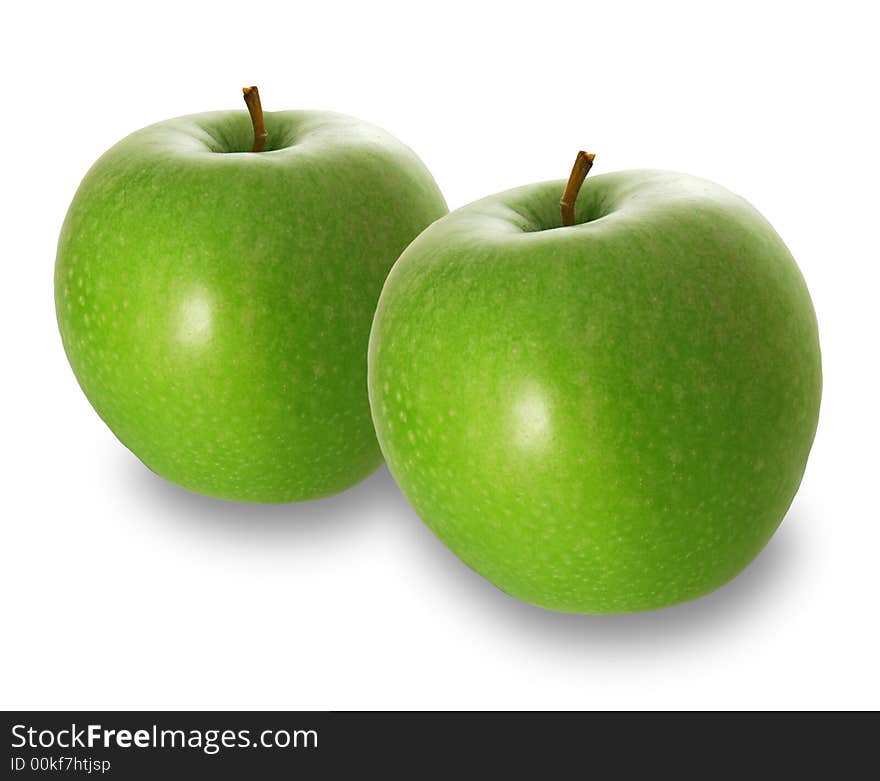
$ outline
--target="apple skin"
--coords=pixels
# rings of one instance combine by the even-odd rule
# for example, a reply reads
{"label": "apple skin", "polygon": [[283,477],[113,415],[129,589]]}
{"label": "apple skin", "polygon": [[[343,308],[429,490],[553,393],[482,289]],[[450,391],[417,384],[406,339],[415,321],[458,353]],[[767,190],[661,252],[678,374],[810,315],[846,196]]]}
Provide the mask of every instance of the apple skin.
{"label": "apple skin", "polygon": [[227,499],[263,502],[304,500],[336,493],[363,479],[383,462],[372,427],[366,385],[366,352],[372,316],[386,274],[408,242],[448,209],[432,177],[413,152],[384,131],[356,119],[332,113],[297,111],[266,113],[267,151],[252,154],[253,129],[246,110],[189,115],[157,124],[130,135],[104,154],[86,175],[73,200],[60,234],[55,274],[56,311],[65,351],[85,395],[118,438],[155,472],[192,491]]}
{"label": "apple skin", "polygon": [[629,171],[588,178],[578,199],[576,225],[560,228],[559,201],[565,182],[548,182],[501,193],[461,208],[428,227],[403,253],[385,283],[371,331],[368,376],[371,404],[379,442],[393,476],[428,527],[468,565],[513,597],[560,612],[617,613],[659,608],[704,595],[734,577],[758,554],[780,523],[800,484],[817,425],[821,391],[820,354],[816,318],[804,280],[782,240],[754,207],[716,184],[686,175],[659,171]]}

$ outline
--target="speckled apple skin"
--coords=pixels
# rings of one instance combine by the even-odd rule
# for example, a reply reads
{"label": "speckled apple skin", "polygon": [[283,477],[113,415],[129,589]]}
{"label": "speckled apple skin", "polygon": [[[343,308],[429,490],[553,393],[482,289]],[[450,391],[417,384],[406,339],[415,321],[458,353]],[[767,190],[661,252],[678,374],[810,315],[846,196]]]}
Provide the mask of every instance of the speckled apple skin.
{"label": "speckled apple skin", "polygon": [[60,234],[55,275],[56,310],[64,348],[84,393],[118,438],[155,472],[192,491],[228,499],[267,502],[303,500],[336,493],[358,482],[382,463],[370,417],[366,385],[366,351],[372,315],[387,272],[406,245],[425,227],[448,210],[430,173],[410,150],[381,129],[338,114],[290,111],[266,114],[267,152],[250,153],[253,131],[246,110],[183,116],[143,129],[115,145],[90,170],[76,193]]}
{"label": "speckled apple skin", "polygon": [[513,597],[562,612],[611,613],[656,609],[706,594],[732,578],[754,558],[778,527],[799,486],[817,425],[821,391],[820,351],[815,315],[805,283],[789,251],[768,223],[746,201],[707,181],[666,171],[630,171],[587,178],[578,202],[577,226],[560,228],[559,201],[565,182],[549,182],[501,193],[465,207],[434,223],[407,248],[387,279],[374,320],[369,350],[369,389],[378,439],[393,475],[423,520],[463,561]]}

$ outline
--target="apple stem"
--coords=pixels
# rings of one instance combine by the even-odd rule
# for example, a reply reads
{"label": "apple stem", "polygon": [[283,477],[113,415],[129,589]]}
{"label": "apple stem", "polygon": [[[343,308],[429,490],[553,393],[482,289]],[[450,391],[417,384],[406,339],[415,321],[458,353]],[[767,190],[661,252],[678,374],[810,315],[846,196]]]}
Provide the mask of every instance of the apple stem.
{"label": "apple stem", "polygon": [[579,151],[560,202],[562,221],[564,227],[575,225],[575,206],[580,189],[586,177],[592,166],[595,156],[594,154]]}
{"label": "apple stem", "polygon": [[253,126],[254,133],[253,152],[260,152],[264,151],[267,134],[264,123],[263,113],[259,94],[257,86],[243,87],[243,96],[249,112]]}

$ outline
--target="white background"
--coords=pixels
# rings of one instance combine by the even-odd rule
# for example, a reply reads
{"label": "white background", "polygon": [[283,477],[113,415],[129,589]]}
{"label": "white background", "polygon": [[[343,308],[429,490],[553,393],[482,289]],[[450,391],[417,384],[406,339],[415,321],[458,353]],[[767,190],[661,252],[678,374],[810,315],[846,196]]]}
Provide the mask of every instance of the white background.
{"label": "white background", "polygon": [[[224,3],[6,3],[0,25],[3,90],[0,257],[2,264],[2,516],[0,708],[772,708],[880,707],[878,449],[878,221],[880,217],[877,22],[873,3],[587,3],[284,2]],[[774,224],[797,258],[815,299],[824,353],[825,390],[819,432],[800,493],[776,536],[745,574],[709,597],[657,613],[601,618],[555,614],[513,601],[466,568],[425,529],[384,470],[342,496],[298,506],[242,506],[193,496],[153,475],[111,435],[83,397],[66,362],[55,325],[51,275],[57,236],[68,203],[87,168],[110,145],[138,127],[179,114],[242,106],[240,88],[258,83],[266,109],[328,108],[359,116],[385,127],[420,153],[453,207],[512,186],[567,175],[577,148],[598,152],[595,172],[642,166],[682,170],[716,180],[751,200]]]}

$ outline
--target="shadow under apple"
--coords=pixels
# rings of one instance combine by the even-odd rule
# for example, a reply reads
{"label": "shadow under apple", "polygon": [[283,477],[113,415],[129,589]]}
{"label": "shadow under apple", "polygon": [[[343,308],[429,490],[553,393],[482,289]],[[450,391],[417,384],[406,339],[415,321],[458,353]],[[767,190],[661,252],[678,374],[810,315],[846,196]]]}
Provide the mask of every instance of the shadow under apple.
{"label": "shadow under apple", "polygon": [[[645,652],[645,647],[678,643],[696,634],[729,631],[733,624],[779,592],[802,559],[802,539],[797,516],[784,519],[782,526],[755,560],[738,576],[719,589],[699,599],[656,611],[617,615],[583,615],[558,613],[524,603],[502,592],[465,565],[421,523],[385,467],[352,488],[336,496],[298,504],[265,505],[228,502],[191,493],[159,477],[131,457],[127,470],[130,489],[166,521],[198,528],[206,535],[222,534],[248,538],[249,544],[275,546],[285,543],[331,545],[344,535],[363,530],[366,521],[374,534],[378,525],[400,525],[393,533],[404,534],[420,569],[431,572],[458,596],[451,601],[469,613],[477,613],[481,624],[512,633],[527,641],[573,648],[632,653]],[[381,508],[381,512],[363,513],[363,507]]]}
{"label": "shadow under apple", "polygon": [[273,546],[285,540],[298,540],[330,543],[335,535],[350,530],[362,520],[360,508],[384,503],[389,495],[395,494],[405,502],[384,466],[367,478],[346,491],[330,497],[299,503],[275,504],[243,503],[213,498],[188,491],[166,480],[148,469],[133,456],[127,460],[125,477],[132,492],[148,506],[159,512],[162,518],[191,527],[204,527],[205,535],[230,534],[238,537],[245,534],[255,543],[262,541]]}

